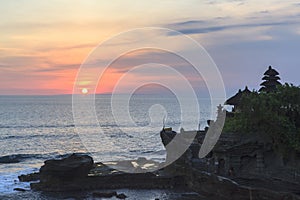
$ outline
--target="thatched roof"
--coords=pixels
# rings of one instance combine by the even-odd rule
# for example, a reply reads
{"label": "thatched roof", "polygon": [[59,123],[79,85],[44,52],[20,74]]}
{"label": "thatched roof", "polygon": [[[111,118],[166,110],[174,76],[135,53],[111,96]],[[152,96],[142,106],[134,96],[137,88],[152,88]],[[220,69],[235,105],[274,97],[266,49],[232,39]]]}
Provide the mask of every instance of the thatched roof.
{"label": "thatched roof", "polygon": [[246,95],[250,94],[252,92],[248,89],[247,85],[243,91],[241,90],[239,90],[237,94],[230,98],[225,102],[225,104],[230,105],[239,105],[243,96]]}

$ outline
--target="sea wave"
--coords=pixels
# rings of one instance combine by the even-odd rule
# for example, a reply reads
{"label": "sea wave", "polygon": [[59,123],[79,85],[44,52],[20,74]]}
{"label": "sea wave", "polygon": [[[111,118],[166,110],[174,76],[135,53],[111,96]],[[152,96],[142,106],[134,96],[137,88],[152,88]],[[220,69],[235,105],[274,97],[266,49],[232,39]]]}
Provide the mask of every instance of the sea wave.
{"label": "sea wave", "polygon": [[73,153],[60,154],[56,152],[52,152],[54,153],[40,154],[16,154],[1,156],[0,159],[0,164],[2,164],[17,163],[22,162],[29,159],[37,159],[44,160],[56,158],[64,158],[72,154]]}
{"label": "sea wave", "polygon": [[71,128],[76,126],[73,124],[68,124],[66,125],[0,125],[0,129],[5,129],[20,128],[24,129],[25,128]]}
{"label": "sea wave", "polygon": [[40,154],[14,154],[12,155],[8,155],[0,157],[0,163],[4,164],[7,163],[18,163],[23,161],[27,159],[37,158],[41,158],[43,156]]}
{"label": "sea wave", "polygon": [[[32,135],[11,135],[12,136],[0,137],[0,139],[4,140],[5,138],[7,141],[8,139],[19,140],[19,139],[33,139],[33,138],[38,138],[41,137],[45,139],[47,138],[58,138],[60,135],[57,135],[57,134],[55,135],[32,134]],[[63,137],[63,135],[61,135]]]}

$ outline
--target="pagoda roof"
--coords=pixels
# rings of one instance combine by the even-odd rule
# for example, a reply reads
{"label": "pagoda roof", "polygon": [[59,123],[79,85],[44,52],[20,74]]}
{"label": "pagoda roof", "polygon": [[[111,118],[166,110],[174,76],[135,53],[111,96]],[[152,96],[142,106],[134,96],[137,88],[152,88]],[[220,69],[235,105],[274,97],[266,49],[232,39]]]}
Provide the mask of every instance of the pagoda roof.
{"label": "pagoda roof", "polygon": [[281,83],[279,81],[275,80],[267,80],[260,84],[262,86],[266,86],[266,87],[270,86],[274,86],[281,85]]}
{"label": "pagoda roof", "polygon": [[273,69],[270,65],[268,69],[264,74],[264,75],[275,76],[279,75],[279,73],[274,69]]}
{"label": "pagoda roof", "polygon": [[265,76],[261,79],[264,80],[268,81],[271,80],[281,80],[281,78],[277,76]]}

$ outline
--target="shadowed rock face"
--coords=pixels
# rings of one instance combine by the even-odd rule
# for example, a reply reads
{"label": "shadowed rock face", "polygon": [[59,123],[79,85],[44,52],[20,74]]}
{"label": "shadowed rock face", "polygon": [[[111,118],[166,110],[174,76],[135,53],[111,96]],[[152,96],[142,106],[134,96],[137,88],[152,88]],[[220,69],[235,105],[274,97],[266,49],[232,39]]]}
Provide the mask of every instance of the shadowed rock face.
{"label": "shadowed rock face", "polygon": [[[183,177],[180,177],[171,175],[159,175],[158,171],[151,173],[126,173],[113,169],[102,163],[98,163],[94,164],[93,160],[90,156],[74,154],[66,158],[59,160],[49,160],[45,161],[45,165],[41,167],[39,175],[40,182],[36,183],[31,183],[31,188],[35,190],[48,191],[78,191],[82,190],[105,189],[129,188],[136,189],[163,189],[177,187],[182,187],[185,182]],[[142,159],[138,159],[136,163],[146,163],[149,161]],[[30,178],[32,176],[28,175],[26,177]],[[119,197],[123,198],[125,197],[121,196]]]}
{"label": "shadowed rock face", "polygon": [[[101,189],[118,189],[122,188],[143,189],[183,188],[187,187],[209,199],[236,200],[246,200],[250,199],[255,200],[268,199],[272,200],[291,199],[298,200],[299,197],[291,193],[285,193],[256,188],[242,186],[229,179],[212,174],[200,171],[188,165],[184,162],[176,162],[168,167],[153,173],[143,173],[135,174],[119,172],[115,172],[115,170],[107,170],[107,166],[103,164],[93,164],[92,158],[88,156],[74,154],[67,158],[60,160],[52,160],[46,161],[44,166],[40,169],[40,182],[31,184],[32,189],[47,191],[75,191]],[[103,195],[112,195],[117,197],[115,193]],[[98,172],[92,176],[93,170]],[[127,198],[123,195],[120,195],[120,198]],[[104,173],[99,173],[103,170]],[[101,194],[96,193],[96,196]],[[94,169],[90,170],[93,166]]]}
{"label": "shadowed rock face", "polygon": [[294,194],[290,193],[281,192],[268,190],[267,189],[247,187],[241,185],[229,179],[193,169],[192,168],[189,174],[189,178],[187,179],[189,187],[195,191],[211,199],[216,200],[263,200],[300,200],[300,197]]}
{"label": "shadowed rock face", "polygon": [[33,174],[22,175],[18,176],[18,177],[21,183],[22,182],[27,182],[36,181],[40,180],[40,174],[38,173],[31,173]]}
{"label": "shadowed rock face", "polygon": [[[41,167],[39,174],[33,174],[25,176],[20,176],[19,179],[30,180],[40,179],[40,183],[31,183],[31,188],[36,190],[47,191],[76,191],[102,189],[119,189],[123,188],[134,189],[155,189],[178,188],[192,190],[210,199],[235,200],[249,200],[247,199],[257,200],[266,199],[275,200],[288,199],[299,200],[297,185],[295,185],[295,191],[290,192],[283,190],[281,185],[275,189],[273,188],[269,189],[259,184],[259,181],[255,180],[255,184],[246,187],[245,184],[240,184],[239,180],[234,181],[214,174],[202,171],[191,163],[192,157],[191,150],[187,150],[181,157],[170,165],[160,170],[155,171],[151,173],[125,173],[112,168],[102,163],[94,163],[93,159],[87,155],[74,154],[66,158],[58,160],[49,160],[45,161],[45,165]],[[141,166],[145,165],[149,163],[154,164],[146,159],[141,158],[133,162]],[[134,161],[120,161],[121,163],[116,162],[116,166],[124,165],[126,166]],[[269,185],[273,182],[261,182]],[[126,198],[126,197],[120,194],[120,198]],[[113,194],[103,194],[111,196]],[[114,192],[113,196],[117,197]],[[94,195],[100,195],[99,193]]]}
{"label": "shadowed rock face", "polygon": [[93,158],[87,155],[72,154],[72,155],[66,158],[59,160],[49,160],[45,161],[45,165],[41,167],[40,172],[40,178],[41,182],[46,182],[53,178],[58,179],[69,180],[82,178],[87,176],[89,172],[93,167],[94,163]]}

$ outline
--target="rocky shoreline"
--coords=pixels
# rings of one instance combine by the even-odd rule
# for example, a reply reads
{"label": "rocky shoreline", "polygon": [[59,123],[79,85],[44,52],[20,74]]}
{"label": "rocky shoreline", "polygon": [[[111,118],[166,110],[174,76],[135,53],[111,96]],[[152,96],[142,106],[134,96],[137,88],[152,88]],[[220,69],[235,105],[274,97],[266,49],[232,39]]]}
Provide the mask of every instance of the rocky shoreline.
{"label": "rocky shoreline", "polygon": [[[19,180],[27,182],[38,181],[30,184],[31,189],[36,191],[57,192],[110,190],[107,192],[96,192],[92,194],[96,197],[108,197],[124,199],[127,198],[126,194],[115,193],[117,189],[134,189],[139,190],[162,189],[191,191],[198,195],[196,198],[206,199],[243,200],[289,200],[300,200],[300,183],[291,178],[282,179],[281,176],[272,176],[262,173],[264,169],[274,173],[274,168],[268,168],[263,165],[261,155],[265,155],[265,159],[268,159],[269,148],[265,153],[256,139],[241,139],[236,136],[232,138],[226,135],[221,138],[211,154],[204,158],[200,159],[195,157],[203,139],[205,132],[198,132],[194,142],[181,157],[174,162],[167,166],[163,167],[165,163],[159,163],[143,158],[127,161],[119,161],[107,163],[94,163],[93,158],[87,155],[77,154],[73,154],[67,157],[57,160],[47,160],[37,173],[19,176]],[[178,133],[173,131],[169,132],[162,130],[161,135],[164,146],[173,139],[167,135],[173,136]],[[254,159],[250,158],[247,165],[238,166],[235,158],[241,158],[240,154],[243,156],[249,154],[250,156],[255,155]],[[232,162],[226,163],[229,170],[226,174],[226,165],[221,163],[222,159]],[[167,151],[166,163],[173,153]],[[179,134],[190,134],[187,132],[182,132]],[[149,165],[154,169],[149,171]],[[188,197],[184,199],[192,199],[195,197]],[[215,160],[220,162],[209,162]],[[238,143],[235,141],[244,141]],[[274,155],[272,159],[276,159]],[[158,170],[154,170],[156,166]]]}
{"label": "rocky shoreline", "polygon": [[[150,173],[127,173],[114,170],[102,163],[93,163],[92,158],[86,155],[74,154],[68,157],[58,160],[47,160],[38,173],[19,176],[20,181],[35,181],[39,179],[38,183],[31,183],[32,190],[53,192],[84,191],[101,190],[105,189],[114,190],[123,188],[134,189],[184,189],[195,192],[206,199],[230,199],[237,200],[250,199],[254,200],[267,199],[277,200],[286,199],[291,199],[295,200],[300,199],[296,194],[270,190],[259,188],[244,186],[230,179],[202,171],[200,171],[192,167],[183,166],[176,162],[170,166]],[[96,197],[114,197],[122,199],[127,198],[126,194],[118,194],[114,191],[96,192],[92,194]]]}

